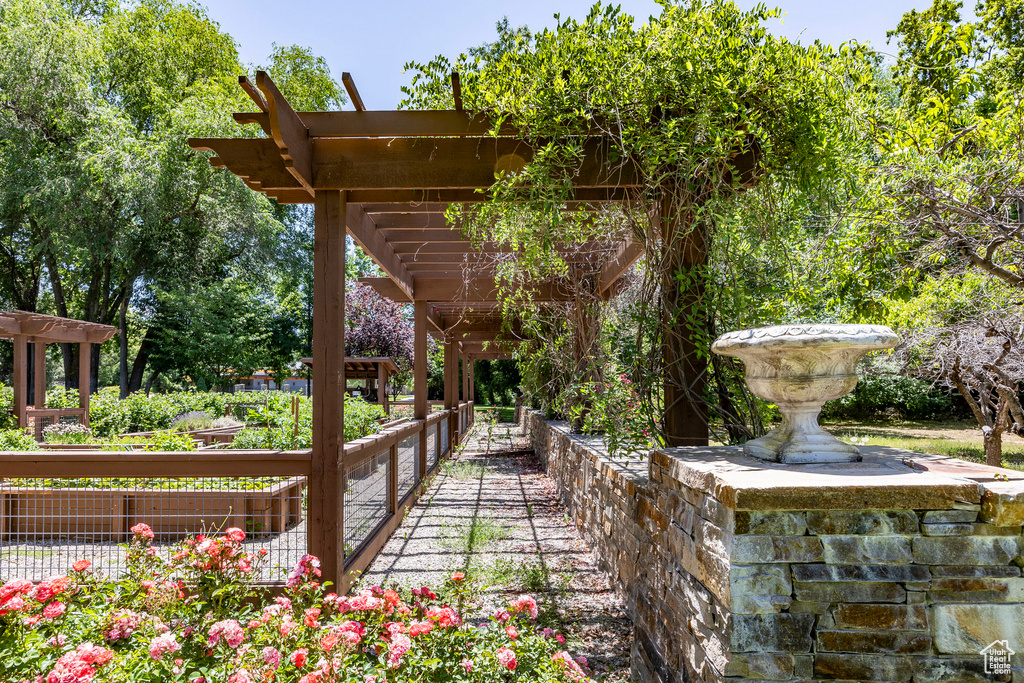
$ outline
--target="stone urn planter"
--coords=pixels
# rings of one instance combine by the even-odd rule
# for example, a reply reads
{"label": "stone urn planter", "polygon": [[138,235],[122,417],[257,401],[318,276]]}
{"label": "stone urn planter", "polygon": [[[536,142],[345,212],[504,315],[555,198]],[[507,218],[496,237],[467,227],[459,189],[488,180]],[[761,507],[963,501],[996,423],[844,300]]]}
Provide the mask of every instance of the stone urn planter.
{"label": "stone urn planter", "polygon": [[894,348],[898,340],[897,335],[887,326],[822,324],[818,325],[786,325],[730,332],[719,337],[712,346],[712,352],[738,358],[744,362],[746,384],[755,395],[778,405],[783,417],[781,424],[766,435],[745,444],[744,453],[759,459],[792,464],[860,461],[858,448],[842,442],[820,428],[817,418],[824,402],[842,397],[854,389],[858,380],[856,366],[861,357],[869,351]]}

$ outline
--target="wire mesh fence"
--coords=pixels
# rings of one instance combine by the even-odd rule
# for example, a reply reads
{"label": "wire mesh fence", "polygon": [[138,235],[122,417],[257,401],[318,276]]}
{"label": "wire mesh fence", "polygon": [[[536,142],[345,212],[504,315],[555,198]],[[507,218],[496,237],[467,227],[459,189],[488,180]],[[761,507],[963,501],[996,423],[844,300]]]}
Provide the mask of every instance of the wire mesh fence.
{"label": "wire mesh fence", "polygon": [[438,457],[438,446],[437,442],[438,426],[436,423],[427,428],[427,469],[431,471],[436,464]]}
{"label": "wire mesh fence", "polygon": [[400,499],[413,489],[421,477],[419,459],[420,443],[420,433],[417,432],[398,444],[398,494]]}
{"label": "wire mesh fence", "polygon": [[[304,554],[318,550],[308,546],[308,538],[318,539],[316,523],[308,514],[307,484],[311,465],[311,451],[242,450],[198,452],[114,452],[70,450],[46,452],[46,457],[16,453],[0,453],[0,509],[0,581],[18,578],[39,581],[53,575],[67,574],[78,560],[87,559],[98,574],[117,578],[126,571],[125,550],[133,526],[142,522],[152,527],[156,552],[170,554],[186,537],[219,532],[234,526],[246,532],[245,550],[265,555],[257,581],[281,582]],[[346,457],[359,460],[343,472],[343,518],[336,521],[342,529],[346,565],[362,567],[372,558],[374,544],[391,529],[385,525],[398,505],[426,476],[420,461],[422,429],[427,429],[425,462],[429,472],[449,451],[450,412],[425,421],[396,425],[346,449]]]}
{"label": "wire mesh fence", "polygon": [[386,448],[345,471],[344,484],[344,546],[346,558],[357,552],[364,543],[387,517],[390,509],[390,502],[388,498],[388,484],[390,473],[390,448]]}
{"label": "wire mesh fence", "polygon": [[246,531],[245,549],[250,552],[268,551],[259,581],[281,581],[306,551],[306,476],[288,477],[115,478],[111,477],[0,479],[0,580],[19,578],[37,581],[56,574],[67,574],[76,560],[89,559],[95,571],[111,577],[120,576],[125,570],[123,545],[131,538],[131,527],[140,522],[151,526],[155,535],[153,545],[160,553],[168,553],[187,536],[215,533],[234,526]]}

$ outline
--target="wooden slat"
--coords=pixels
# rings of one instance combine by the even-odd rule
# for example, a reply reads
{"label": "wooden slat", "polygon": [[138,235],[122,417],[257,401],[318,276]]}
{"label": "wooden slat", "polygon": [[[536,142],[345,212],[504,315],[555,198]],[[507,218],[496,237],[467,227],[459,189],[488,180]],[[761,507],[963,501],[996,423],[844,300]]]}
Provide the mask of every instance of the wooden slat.
{"label": "wooden slat", "polygon": [[[243,90],[257,106],[263,114],[267,114],[265,130],[269,130],[270,126],[269,121],[269,107],[266,101],[257,89],[245,75],[239,76],[239,85]],[[238,120],[237,117],[252,116],[248,114],[235,114],[236,120]]]}
{"label": "wooden slat", "polygon": [[463,237],[459,230],[448,228],[440,229],[399,229],[381,230],[382,238],[392,245],[403,244],[421,245],[429,243],[454,243],[461,244],[468,251],[473,251],[472,243]]}
{"label": "wooden slat", "polygon": [[379,229],[387,231],[397,230],[405,228],[410,229],[444,229],[459,234],[458,226],[449,223],[443,213],[411,213],[407,212],[395,213],[381,213],[373,217]]}
{"label": "wooden slat", "polygon": [[285,167],[303,187],[310,191],[313,190],[312,155],[308,130],[265,71],[256,71],[256,86],[262,91],[267,100],[272,137],[279,149],[280,155]]}
{"label": "wooden slat", "polygon": [[[452,189],[415,189],[413,190],[359,190],[350,192],[350,201],[354,203],[383,205],[388,204],[403,206],[402,210],[408,210],[417,205],[425,205],[455,203],[474,203],[491,201],[489,193],[476,190]],[[607,187],[595,188],[577,187],[572,190],[567,206],[575,202],[599,203],[631,201],[637,191],[632,189],[623,187]]]}
{"label": "wooden slat", "polygon": [[[498,302],[498,291],[492,279],[482,278],[467,282],[459,278],[424,278],[414,277],[414,296],[432,302],[458,302],[464,304]],[[566,283],[553,282],[539,284],[529,288],[535,301],[572,301],[571,291]],[[380,294],[395,301],[410,301],[405,293],[388,278],[359,278],[360,282],[371,285]]]}
{"label": "wooden slat", "polygon": [[353,205],[348,212],[347,227],[354,240],[371,256],[384,272],[388,274],[405,293],[407,297],[411,298],[413,285],[412,276],[395,251],[393,246],[387,242],[382,234],[375,227],[373,220],[361,207]]}
{"label": "wooden slat", "polygon": [[286,168],[278,146],[273,139],[244,139],[192,138],[187,142],[195,151],[209,151],[214,152],[219,163],[246,181],[251,188],[258,191],[269,191],[273,189],[291,190],[305,196],[307,202],[312,203],[312,193],[305,189]]}
{"label": "wooden slat", "polygon": [[342,77],[342,81],[352,103],[356,111],[361,112],[365,112],[366,108],[355,84],[354,80],[349,72],[343,72]]}

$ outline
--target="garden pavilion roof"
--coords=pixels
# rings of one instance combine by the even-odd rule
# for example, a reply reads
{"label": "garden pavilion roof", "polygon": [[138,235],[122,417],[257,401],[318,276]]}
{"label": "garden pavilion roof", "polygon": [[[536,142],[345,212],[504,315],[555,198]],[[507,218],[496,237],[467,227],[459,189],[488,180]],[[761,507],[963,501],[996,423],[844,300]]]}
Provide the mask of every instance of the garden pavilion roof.
{"label": "garden pavilion roof", "polygon": [[[460,324],[471,318],[474,331],[497,331],[498,316],[490,315],[498,302],[492,262],[508,250],[497,244],[474,245],[444,215],[450,204],[487,201],[486,191],[501,171],[520,168],[532,158],[533,146],[508,124],[496,128],[486,116],[473,116],[462,110],[457,77],[453,76],[456,110],[430,111],[367,111],[349,74],[342,77],[357,111],[296,112],[265,72],[257,72],[255,86],[243,76],[239,82],[259,111],[233,114],[238,123],[259,125],[268,137],[189,140],[193,149],[214,151],[211,163],[237,174],[249,187],[283,203],[314,203],[317,192],[345,192],[345,227],[388,277],[361,279],[395,301],[428,301],[428,321],[438,332],[455,335]],[[640,182],[632,167],[608,160],[608,138],[597,134],[585,142],[585,157],[574,180],[574,198],[565,209],[592,210],[605,203],[625,201]],[[642,255],[642,247],[629,241],[588,252],[573,244],[565,250],[570,259],[586,261],[596,274],[598,294],[607,297],[622,274]],[[570,290],[555,280],[533,284],[533,300],[540,302],[570,299]],[[490,330],[479,330],[482,318],[491,321]]]}
{"label": "garden pavilion roof", "polygon": [[13,339],[17,336],[26,336],[29,343],[102,343],[110,339],[116,332],[116,328],[108,325],[17,310],[0,311],[0,339]]}
{"label": "garden pavilion roof", "polygon": [[[399,370],[394,360],[390,357],[345,357],[345,369],[346,377],[351,379],[378,378],[378,370],[382,365],[389,374],[397,374]],[[306,366],[312,368],[314,358],[308,357],[299,359]]]}

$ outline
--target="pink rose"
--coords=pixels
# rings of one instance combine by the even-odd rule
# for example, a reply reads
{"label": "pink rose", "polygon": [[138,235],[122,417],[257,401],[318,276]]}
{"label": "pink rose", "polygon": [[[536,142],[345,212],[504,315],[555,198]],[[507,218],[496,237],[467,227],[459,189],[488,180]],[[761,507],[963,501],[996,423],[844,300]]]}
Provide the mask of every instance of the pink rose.
{"label": "pink rose", "polygon": [[501,665],[511,671],[516,669],[517,664],[516,655],[511,649],[503,647],[497,649],[495,653]]}
{"label": "pink rose", "polygon": [[65,604],[59,601],[53,601],[46,605],[43,611],[43,617],[50,619],[54,619],[60,616],[64,613],[66,608]]}

